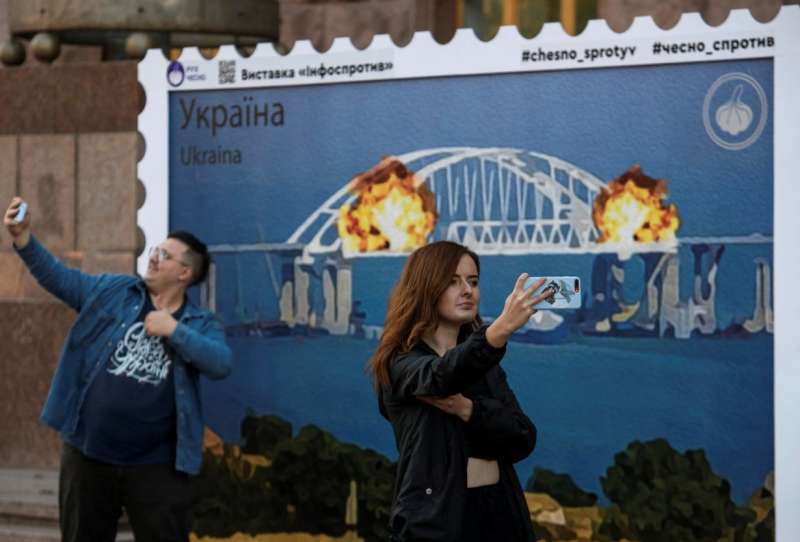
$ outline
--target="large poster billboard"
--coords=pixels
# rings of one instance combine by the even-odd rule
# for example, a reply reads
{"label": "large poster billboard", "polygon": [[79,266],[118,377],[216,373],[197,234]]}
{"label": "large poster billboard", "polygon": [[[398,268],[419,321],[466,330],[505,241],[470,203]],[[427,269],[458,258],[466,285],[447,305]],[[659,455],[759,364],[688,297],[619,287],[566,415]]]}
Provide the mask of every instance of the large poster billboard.
{"label": "large poster billboard", "polygon": [[[390,426],[381,418],[364,367],[381,334],[388,296],[409,251],[430,241],[448,239],[467,245],[481,256],[482,317],[496,318],[518,273],[580,276],[582,307],[576,311],[541,311],[514,337],[503,365],[520,403],[540,429],[537,450],[517,466],[535,521],[553,537],[561,533],[541,510],[591,508],[584,520],[569,512],[562,527],[609,540],[638,535],[631,518],[653,512],[625,500],[625,488],[654,483],[648,469],[664,467],[691,510],[698,479],[713,480],[721,504],[739,510],[728,518],[694,518],[673,501],[657,522],[684,515],[719,529],[718,540],[734,532],[773,537],[775,480],[780,501],[799,502],[791,456],[800,450],[791,419],[800,376],[791,358],[799,343],[791,328],[800,303],[790,284],[800,267],[793,252],[800,126],[796,90],[800,85],[800,9],[785,9],[771,24],[756,23],[747,12],[733,12],[726,24],[712,29],[690,14],[668,32],[641,18],[623,35],[595,20],[576,38],[549,24],[532,40],[507,27],[488,43],[463,30],[445,46],[420,33],[404,48],[381,36],[362,52],[340,39],[324,54],[301,42],[285,57],[262,45],[249,58],[225,47],[211,61],[188,49],[173,63],[152,50],[138,68],[148,101],[139,119],[147,148],[139,168],[148,195],[138,218],[149,244],[173,229],[190,229],[209,244],[214,260],[210,279],[196,295],[222,318],[236,357],[234,374],[224,382],[203,382],[204,413],[209,430],[207,485],[196,510],[198,535],[295,532],[382,539],[397,450]],[[226,476],[249,490],[214,503]],[[792,540],[800,525],[782,516],[777,540]],[[567,492],[551,481],[563,474],[576,486]]]}

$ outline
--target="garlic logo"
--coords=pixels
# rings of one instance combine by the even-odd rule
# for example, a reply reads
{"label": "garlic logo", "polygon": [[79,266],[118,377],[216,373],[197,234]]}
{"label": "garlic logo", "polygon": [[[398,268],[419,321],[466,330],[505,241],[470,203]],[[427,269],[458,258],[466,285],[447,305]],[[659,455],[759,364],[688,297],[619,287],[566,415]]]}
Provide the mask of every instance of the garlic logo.
{"label": "garlic logo", "polygon": [[715,116],[717,124],[726,132],[734,136],[746,130],[751,124],[753,117],[752,109],[748,105],[741,101],[741,97],[743,89],[743,85],[739,84],[735,89],[729,101],[718,108]]}
{"label": "garlic logo", "polygon": [[[760,84],[751,76],[743,73],[736,72],[724,75],[715,81],[707,93],[703,105],[703,120],[706,131],[711,139],[718,145],[728,150],[741,150],[753,144],[761,135],[766,124],[768,113],[766,94]],[[712,120],[711,110],[714,111]]]}

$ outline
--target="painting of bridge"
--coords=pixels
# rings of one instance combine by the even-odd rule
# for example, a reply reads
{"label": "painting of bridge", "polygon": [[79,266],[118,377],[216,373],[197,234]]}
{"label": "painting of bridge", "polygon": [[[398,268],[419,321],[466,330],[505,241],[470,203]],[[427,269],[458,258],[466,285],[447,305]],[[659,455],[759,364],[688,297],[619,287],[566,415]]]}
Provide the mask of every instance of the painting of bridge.
{"label": "painting of bridge", "polygon": [[[593,216],[593,205],[608,185],[586,170],[556,157],[537,152],[506,148],[451,147],[426,149],[402,154],[393,159],[407,167],[434,197],[437,222],[427,241],[448,240],[463,244],[482,256],[557,255],[594,255],[591,277],[592,288],[585,301],[592,308],[582,330],[592,333],[613,333],[615,323],[628,322],[641,332],[686,339],[694,333],[709,335],[721,331],[715,314],[716,278],[727,245],[770,245],[773,239],[763,235],[671,237],[642,243],[631,239],[604,241]],[[269,281],[279,305],[280,322],[290,329],[310,327],[336,335],[360,333],[373,337],[380,333],[379,325],[365,325],[354,318],[353,279],[352,267],[359,258],[408,256],[409,250],[351,251],[344,244],[336,225],[342,209],[353,204],[357,197],[349,181],[309,214],[284,243],[221,244],[211,247],[211,253],[237,256],[249,253],[262,254],[269,270]],[[773,332],[773,323],[770,263],[765,258],[754,259],[752,271],[756,290],[752,315],[741,328],[748,333]],[[621,293],[625,280],[621,263],[632,258],[642,259],[641,293],[635,303],[623,303]],[[692,293],[688,299],[680,299],[680,246],[688,248],[693,262]],[[203,303],[215,310],[217,270],[212,267],[211,278],[203,290]],[[262,322],[248,328],[253,331],[285,329],[276,322]],[[308,294],[313,283],[322,291],[321,303],[315,303]]]}

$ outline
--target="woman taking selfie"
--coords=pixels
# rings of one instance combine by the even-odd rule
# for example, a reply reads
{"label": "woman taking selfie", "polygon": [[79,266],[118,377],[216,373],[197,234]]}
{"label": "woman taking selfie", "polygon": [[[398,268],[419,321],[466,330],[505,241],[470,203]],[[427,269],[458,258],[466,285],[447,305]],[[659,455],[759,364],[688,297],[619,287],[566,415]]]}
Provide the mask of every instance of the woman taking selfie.
{"label": "woman taking selfie", "polygon": [[542,283],[523,289],[527,274],[521,275],[506,300],[502,314],[490,326],[482,326],[478,311],[480,296],[479,281],[480,267],[477,255],[457,243],[442,241],[420,248],[409,257],[390,298],[383,334],[369,367],[378,394],[380,410],[393,426],[399,456],[389,528],[392,542],[428,541],[457,542],[510,542],[535,540],[524,495],[512,464],[530,455],[536,443],[536,428],[520,408],[500,366],[510,335],[524,324],[536,310],[532,307],[547,297],[532,294]]}

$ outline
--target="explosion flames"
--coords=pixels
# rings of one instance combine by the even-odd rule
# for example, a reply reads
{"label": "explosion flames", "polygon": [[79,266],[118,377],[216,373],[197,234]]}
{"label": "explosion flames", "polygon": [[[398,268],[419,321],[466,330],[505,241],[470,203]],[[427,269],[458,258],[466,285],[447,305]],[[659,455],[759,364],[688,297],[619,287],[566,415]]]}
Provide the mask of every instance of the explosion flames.
{"label": "explosion flames", "polygon": [[668,241],[673,240],[680,223],[675,203],[665,207],[661,201],[669,195],[665,180],[651,178],[643,173],[640,166],[635,165],[619,177],[610,182],[607,188],[595,198],[593,205],[593,219],[601,235],[597,242],[615,242],[619,243]]}
{"label": "explosion flames", "polygon": [[339,209],[338,230],[345,252],[372,252],[379,251],[408,252],[426,244],[428,236],[433,232],[438,217],[434,197],[425,184],[416,179],[413,173],[395,157],[386,157],[373,168],[355,177],[350,184],[350,191],[358,196],[354,204],[345,204]]}

